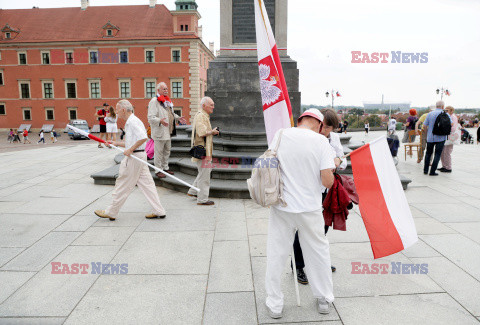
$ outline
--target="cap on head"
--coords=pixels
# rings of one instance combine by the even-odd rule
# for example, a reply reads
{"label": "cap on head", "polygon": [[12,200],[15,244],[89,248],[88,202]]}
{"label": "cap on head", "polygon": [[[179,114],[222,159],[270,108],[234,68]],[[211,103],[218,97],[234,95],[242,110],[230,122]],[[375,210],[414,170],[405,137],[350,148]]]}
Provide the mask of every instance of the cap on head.
{"label": "cap on head", "polygon": [[321,122],[323,122],[324,117],[322,113],[317,109],[316,108],[312,108],[307,110],[298,118],[298,122],[300,122],[301,119],[306,116],[312,117],[320,121]]}
{"label": "cap on head", "polygon": [[106,103],[104,103],[103,106],[110,106]]}

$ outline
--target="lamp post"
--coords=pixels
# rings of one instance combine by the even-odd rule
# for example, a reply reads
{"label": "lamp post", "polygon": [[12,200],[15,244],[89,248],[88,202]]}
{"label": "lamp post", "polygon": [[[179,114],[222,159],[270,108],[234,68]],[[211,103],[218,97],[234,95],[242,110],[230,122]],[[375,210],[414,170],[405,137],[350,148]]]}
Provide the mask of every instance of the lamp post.
{"label": "lamp post", "polygon": [[443,100],[443,96],[444,94],[448,96],[450,96],[450,92],[447,88],[441,87],[443,88],[437,88],[436,91],[437,94],[441,94],[441,100]]}
{"label": "lamp post", "polygon": [[339,97],[341,96],[338,90],[336,91],[335,92],[333,88],[329,94],[328,90],[325,94],[327,98],[330,96],[331,96],[332,104],[331,103],[332,109],[334,109],[334,101],[335,97]]}

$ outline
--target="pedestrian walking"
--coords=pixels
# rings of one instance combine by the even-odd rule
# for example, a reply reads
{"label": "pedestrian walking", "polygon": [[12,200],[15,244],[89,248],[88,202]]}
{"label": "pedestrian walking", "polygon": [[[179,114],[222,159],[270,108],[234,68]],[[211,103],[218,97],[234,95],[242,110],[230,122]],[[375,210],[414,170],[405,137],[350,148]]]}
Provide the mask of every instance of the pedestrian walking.
{"label": "pedestrian walking", "polygon": [[119,101],[116,106],[116,115],[120,118],[126,121],[125,126],[125,141],[108,141],[116,146],[125,147],[124,155],[125,156],[121,162],[113,193],[113,200],[110,206],[105,210],[96,210],[95,214],[99,217],[111,220],[115,220],[121,208],[130,194],[136,186],[142,191],[147,200],[153,208],[153,212],[145,216],[147,219],[158,218],[165,218],[166,214],[165,210],[161,204],[156,187],[148,166],[129,156],[133,155],[145,161],[147,160],[147,156],[145,152],[145,143],[148,139],[144,125],[139,118],[134,115],[132,105],[129,101],[124,99]]}
{"label": "pedestrian walking", "polygon": [[39,140],[37,143],[38,145],[40,142],[44,142],[42,143],[45,144],[44,133],[43,129],[42,129],[39,134],[40,139]]}
{"label": "pedestrian walking", "polygon": [[365,122],[365,135],[367,136],[369,132],[369,122],[367,122],[369,121]]}
{"label": "pedestrian walking", "polygon": [[28,134],[29,134],[28,130],[25,128],[23,131],[23,142],[25,145],[28,141],[29,145],[31,143],[28,138]]}
{"label": "pedestrian walking", "polygon": [[12,143],[14,139],[14,134],[13,129],[10,129],[9,133],[8,134],[7,141],[10,143]]}

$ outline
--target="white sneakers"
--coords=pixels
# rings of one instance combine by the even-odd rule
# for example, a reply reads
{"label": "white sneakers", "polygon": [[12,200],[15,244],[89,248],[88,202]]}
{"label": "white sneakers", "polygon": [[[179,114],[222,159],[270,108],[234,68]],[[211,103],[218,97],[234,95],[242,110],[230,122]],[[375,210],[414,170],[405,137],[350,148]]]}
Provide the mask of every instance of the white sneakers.
{"label": "white sneakers", "polygon": [[317,308],[319,313],[322,314],[329,314],[330,310],[330,303],[329,303],[323,298],[321,299],[317,299]]}
{"label": "white sneakers", "polygon": [[[317,305],[317,309],[320,314],[329,314],[330,312],[330,307],[331,303],[327,302],[324,297],[320,299],[317,299],[316,303]],[[278,319],[283,317],[283,309],[278,313],[273,312],[270,308],[266,305],[267,310],[270,317],[274,319]]]}
{"label": "white sneakers", "polygon": [[270,317],[274,319],[278,319],[283,317],[283,309],[278,313],[273,312],[267,304],[266,307]]}

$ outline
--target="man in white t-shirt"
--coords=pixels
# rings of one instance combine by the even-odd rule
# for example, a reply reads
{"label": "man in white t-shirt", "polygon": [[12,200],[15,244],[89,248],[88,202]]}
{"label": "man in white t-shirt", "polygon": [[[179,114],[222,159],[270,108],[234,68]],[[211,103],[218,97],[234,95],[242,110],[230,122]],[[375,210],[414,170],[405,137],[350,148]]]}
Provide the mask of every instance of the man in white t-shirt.
{"label": "man in white t-shirt", "polygon": [[161,204],[156,187],[147,165],[131,157],[134,156],[144,161],[148,160],[145,151],[145,144],[148,138],[144,125],[140,119],[134,115],[132,105],[129,101],[124,99],[119,101],[116,106],[115,112],[118,117],[126,121],[125,126],[125,141],[107,141],[107,147],[110,143],[116,146],[125,147],[124,157],[120,164],[119,173],[115,183],[115,187],[112,195],[113,201],[106,210],[97,210],[93,212],[99,217],[115,220],[121,208],[132,191],[138,186],[152,207],[153,212],[145,216],[147,219],[158,218],[165,218],[166,214],[165,210]]}
{"label": "man in white t-shirt", "polygon": [[[329,244],[324,232],[324,221],[322,211],[322,192],[333,185],[334,179],[332,170],[335,169],[334,156],[328,140],[323,135],[319,134],[322,126],[323,116],[318,109],[310,109],[301,115],[296,128],[284,129],[277,155],[281,168],[281,177],[284,184],[283,192],[287,207],[275,206],[270,209],[267,248],[266,291],[267,295],[266,306],[271,318],[279,318],[283,316],[283,294],[281,290],[281,277],[294,240],[295,231],[297,227],[313,295],[317,300],[318,311],[323,314],[328,313],[330,304],[334,299],[329,249]],[[278,131],[270,145],[274,148],[278,140]]]}

